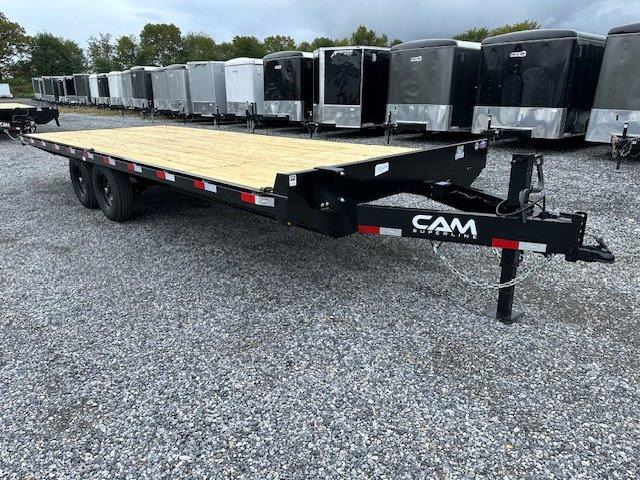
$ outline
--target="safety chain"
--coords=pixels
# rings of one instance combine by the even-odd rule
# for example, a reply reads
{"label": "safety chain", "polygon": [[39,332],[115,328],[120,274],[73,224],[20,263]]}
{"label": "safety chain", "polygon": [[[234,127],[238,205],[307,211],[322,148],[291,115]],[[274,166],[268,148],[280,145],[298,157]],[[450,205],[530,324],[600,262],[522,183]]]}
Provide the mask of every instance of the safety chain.
{"label": "safety chain", "polygon": [[[545,261],[538,262],[538,263],[527,270],[517,277],[507,282],[494,284],[479,282],[469,277],[454,266],[444,254],[440,252],[440,244],[431,243],[433,250],[436,255],[454,275],[458,277],[462,282],[475,288],[491,290],[497,290],[512,287],[521,283],[533,274],[538,272],[549,265],[553,255],[545,255]],[[498,251],[494,248],[495,255],[499,255]]]}

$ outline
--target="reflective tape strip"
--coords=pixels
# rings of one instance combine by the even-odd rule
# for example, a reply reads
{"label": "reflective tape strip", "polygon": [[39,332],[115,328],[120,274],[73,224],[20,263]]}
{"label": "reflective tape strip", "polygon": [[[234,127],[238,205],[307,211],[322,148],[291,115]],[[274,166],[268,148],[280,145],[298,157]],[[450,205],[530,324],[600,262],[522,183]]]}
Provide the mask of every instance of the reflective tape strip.
{"label": "reflective tape strip", "polygon": [[142,173],[142,167],[138,165],[132,163],[128,163],[130,164],[127,164],[127,168],[129,171],[133,171],[137,173]]}
{"label": "reflective tape strip", "polygon": [[519,242],[519,249],[522,250],[532,251],[542,253],[546,253],[547,249],[547,245],[545,244],[536,243],[528,242]]}
{"label": "reflective tape strip", "polygon": [[261,206],[271,207],[275,207],[275,199],[271,197],[260,196],[252,194],[245,192],[241,192],[241,200],[245,202]]}
{"label": "reflective tape strip", "polygon": [[364,234],[375,235],[381,235],[401,237],[402,235],[402,231],[401,229],[386,227],[375,226],[363,225],[358,225],[358,233]]}
{"label": "reflective tape strip", "polygon": [[70,147],[69,148],[69,153],[71,154],[75,154],[76,152],[76,150],[74,148]]}
{"label": "reflective tape strip", "polygon": [[175,182],[175,175],[168,172],[162,171],[156,171],[156,177],[167,181]]}
{"label": "reflective tape strip", "polygon": [[512,250],[519,250],[532,251],[542,253],[547,253],[547,245],[545,244],[530,242],[523,242],[515,240],[504,239],[498,238],[492,238],[492,247],[505,249]]}
{"label": "reflective tape strip", "polygon": [[213,193],[217,193],[217,186],[214,184],[209,183],[205,181],[199,180],[194,180],[194,187],[198,189],[208,191]]}

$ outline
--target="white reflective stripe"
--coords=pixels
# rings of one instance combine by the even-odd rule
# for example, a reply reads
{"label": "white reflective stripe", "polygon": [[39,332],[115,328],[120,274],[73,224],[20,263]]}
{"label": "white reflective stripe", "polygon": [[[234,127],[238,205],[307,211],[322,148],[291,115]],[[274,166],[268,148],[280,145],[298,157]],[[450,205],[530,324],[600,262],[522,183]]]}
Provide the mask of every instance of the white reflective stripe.
{"label": "white reflective stripe", "polygon": [[92,159],[94,159],[94,157],[93,153],[89,152],[87,152],[87,158]]}
{"label": "white reflective stripe", "polygon": [[164,172],[164,178],[165,180],[175,182],[175,175],[167,172]]}
{"label": "white reflective stripe", "polygon": [[275,199],[271,197],[267,197],[259,196],[255,195],[255,204],[257,205],[270,207],[274,207],[275,205]]}
{"label": "white reflective stripe", "polygon": [[402,236],[402,230],[400,229],[384,227],[380,227],[379,229],[379,233],[380,235],[384,235],[400,237]]}
{"label": "white reflective stripe", "polygon": [[35,140],[34,139],[30,139],[31,144],[34,144],[35,142]]}
{"label": "white reflective stripe", "polygon": [[75,154],[76,152],[77,151],[73,148],[69,147],[69,153],[71,154]]}
{"label": "white reflective stripe", "polygon": [[525,250],[543,253],[546,253],[547,249],[547,245],[545,244],[536,243],[528,242],[519,242],[519,249],[521,250]]}
{"label": "white reflective stripe", "polygon": [[214,184],[209,183],[207,182],[203,182],[204,184],[204,190],[215,193],[217,193],[217,186]]}
{"label": "white reflective stripe", "polygon": [[60,146],[57,144],[54,145],[55,150],[60,150]]}
{"label": "white reflective stripe", "polygon": [[134,164],[133,165],[133,170],[138,173],[142,173],[142,167],[138,165]]}
{"label": "white reflective stripe", "polygon": [[46,147],[47,144],[45,143],[47,142],[41,141],[41,145],[44,147]]}

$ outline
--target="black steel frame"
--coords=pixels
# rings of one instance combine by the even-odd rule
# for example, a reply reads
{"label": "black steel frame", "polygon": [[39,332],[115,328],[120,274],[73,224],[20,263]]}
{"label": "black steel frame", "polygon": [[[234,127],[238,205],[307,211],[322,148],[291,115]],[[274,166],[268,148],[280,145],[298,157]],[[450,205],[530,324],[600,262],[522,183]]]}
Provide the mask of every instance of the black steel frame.
{"label": "black steel frame", "polygon": [[59,112],[57,107],[34,106],[27,108],[17,108],[9,110],[0,110],[0,132],[4,132],[8,134],[15,133],[21,134],[35,131],[36,125],[49,123],[53,119],[59,127]]}
{"label": "black steel frame", "polygon": [[[581,212],[552,214],[543,210],[536,213],[530,200],[532,172],[537,165],[541,169],[542,157],[534,155],[514,155],[511,167],[508,197],[504,199],[472,188],[472,184],[486,165],[487,140],[480,140],[335,166],[323,167],[286,174],[277,174],[274,187],[258,191],[246,187],[195,177],[184,172],[170,171],[89,150],[80,150],[68,145],[40,140],[24,135],[23,142],[54,154],[113,169],[273,218],[288,226],[297,226],[336,238],[356,233],[405,237],[492,247],[502,249],[502,284],[515,278],[523,250],[545,255],[562,253],[567,261],[612,263],[615,258],[601,240],[594,246],[583,246],[587,215]],[[455,211],[371,205],[372,201],[399,193],[417,194],[451,207]],[[501,322],[510,323],[517,317],[512,312],[514,290],[512,286],[499,289],[498,304],[493,313]]]}

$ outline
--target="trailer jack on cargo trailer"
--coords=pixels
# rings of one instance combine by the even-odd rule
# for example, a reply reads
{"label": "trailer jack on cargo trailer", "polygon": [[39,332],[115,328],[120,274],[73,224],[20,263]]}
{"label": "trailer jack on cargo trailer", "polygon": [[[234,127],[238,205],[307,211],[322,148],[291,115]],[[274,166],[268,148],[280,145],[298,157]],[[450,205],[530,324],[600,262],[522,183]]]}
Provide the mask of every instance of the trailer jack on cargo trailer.
{"label": "trailer jack on cargo trailer", "polygon": [[[542,157],[538,155],[513,155],[507,198],[503,199],[473,188],[472,184],[486,165],[487,141],[483,140],[424,150],[295,139],[176,127],[143,127],[137,128],[25,135],[22,142],[70,159],[70,172],[75,192],[82,204],[89,208],[100,207],[107,217],[118,222],[130,219],[134,211],[135,190],[140,183],[154,182],[273,218],[288,226],[298,226],[335,238],[357,233],[429,240],[433,245],[446,242],[491,247],[502,250],[498,302],[493,315],[504,323],[514,322],[513,301],[518,268],[524,251],[544,256],[563,255],[567,261],[613,263],[614,257],[602,240],[591,246],[584,245],[587,213],[553,213],[546,210],[543,193]],[[370,202],[401,193],[420,195],[454,209],[443,210],[374,205]],[[538,175],[537,186],[531,186],[534,168]]]}

